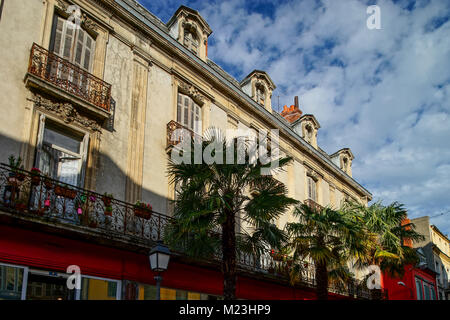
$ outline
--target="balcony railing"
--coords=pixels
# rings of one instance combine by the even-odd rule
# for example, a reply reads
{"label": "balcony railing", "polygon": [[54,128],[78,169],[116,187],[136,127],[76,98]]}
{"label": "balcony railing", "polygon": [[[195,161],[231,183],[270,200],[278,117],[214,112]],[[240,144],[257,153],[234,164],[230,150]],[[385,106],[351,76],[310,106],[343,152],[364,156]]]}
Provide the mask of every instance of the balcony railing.
{"label": "balcony railing", "polygon": [[169,222],[171,218],[162,214],[153,212],[145,218],[135,215],[134,205],[118,200],[106,197],[100,194],[74,186],[65,184],[49,178],[18,169],[13,170],[8,166],[0,164],[0,208],[19,213],[24,216],[29,216],[61,224],[86,227],[104,232],[110,235],[124,235],[141,241],[158,240],[163,236],[164,228]]}
{"label": "balcony railing", "polygon": [[314,210],[319,211],[323,209],[324,208],[313,200],[311,199],[306,199],[305,201],[304,199],[304,204],[308,206],[309,207]]}
{"label": "balcony railing", "polygon": [[174,146],[181,142],[185,139],[189,139],[193,138],[197,141],[201,141],[201,136],[197,134],[192,130],[175,121],[171,120],[167,125],[167,143],[166,147],[169,148]]}
{"label": "balcony railing", "polygon": [[29,62],[28,73],[33,75],[61,89],[66,92],[78,97],[87,102],[103,110],[110,111],[111,93],[111,85],[96,77],[90,73],[38,45],[35,42],[32,47]]}
{"label": "balcony railing", "polygon": [[[101,236],[112,238],[125,236],[127,240],[148,245],[148,241],[155,241],[163,238],[166,226],[174,222],[174,218],[152,211],[146,216],[136,214],[134,205],[87,190],[63,183],[53,179],[27,171],[13,168],[1,163],[0,168],[0,210],[12,213],[20,217],[40,220],[44,223],[50,222],[56,225],[76,226],[99,232]],[[241,269],[256,273],[268,275],[287,280],[289,275],[289,269],[292,263],[285,255],[282,259],[269,253],[259,256],[245,252],[237,252],[236,263]],[[343,287],[330,286],[329,291],[365,299],[371,299],[371,292],[363,286],[357,286],[353,283]],[[314,265],[305,262],[302,269],[299,280],[302,285],[313,288],[316,286]],[[212,259],[219,263],[221,259],[221,252],[217,252]],[[183,256],[183,243],[175,251]],[[212,236],[220,236],[216,231]]]}

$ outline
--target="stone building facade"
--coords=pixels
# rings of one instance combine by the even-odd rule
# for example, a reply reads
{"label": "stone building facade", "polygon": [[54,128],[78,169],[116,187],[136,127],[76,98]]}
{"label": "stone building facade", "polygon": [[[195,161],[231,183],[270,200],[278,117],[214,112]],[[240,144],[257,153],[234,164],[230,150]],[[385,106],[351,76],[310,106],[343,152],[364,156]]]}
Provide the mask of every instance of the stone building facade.
{"label": "stone building facade", "polygon": [[[0,163],[7,163],[10,155],[22,157],[25,171],[36,167],[49,177],[84,191],[81,201],[68,209],[86,213],[87,201],[100,201],[88,193],[109,194],[113,199],[132,205],[138,200],[151,204],[155,213],[171,216],[170,200],[174,198],[174,186],[170,184],[166,173],[168,139],[173,128],[182,126],[197,134],[211,126],[223,129],[279,129],[281,153],[294,157],[293,163],[276,177],[288,187],[289,195],[301,201],[310,200],[322,206],[330,205],[337,207],[347,198],[367,204],[372,195],[353,178],[351,167],[354,156],[348,147],[329,155],[317,145],[317,135],[321,125],[313,115],[302,115],[296,98],[294,105],[279,114],[272,109],[271,96],[276,86],[268,74],[261,70],[255,70],[239,82],[208,58],[208,38],[213,32],[205,19],[195,10],[182,5],[166,24],[134,0],[5,0],[0,23],[0,72],[3,76],[0,86],[2,96],[0,124]],[[287,213],[276,222],[280,228],[293,219],[291,213]],[[89,228],[82,232],[89,234]]]}

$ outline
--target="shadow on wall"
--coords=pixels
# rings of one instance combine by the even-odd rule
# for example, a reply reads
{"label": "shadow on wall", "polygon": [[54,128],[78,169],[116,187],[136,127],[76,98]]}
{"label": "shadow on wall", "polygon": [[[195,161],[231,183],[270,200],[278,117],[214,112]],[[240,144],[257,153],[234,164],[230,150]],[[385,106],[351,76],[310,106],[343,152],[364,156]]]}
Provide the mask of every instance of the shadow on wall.
{"label": "shadow on wall", "polygon": [[4,3],[5,0],[0,0],[0,22],[1,20],[2,14]]}
{"label": "shadow on wall", "polygon": [[[125,185],[127,178],[126,173],[108,156],[100,152],[95,174],[96,180],[96,185],[95,190],[89,190],[102,194],[107,193],[112,194],[115,199],[123,201],[125,200]],[[0,135],[0,163],[8,164],[8,156],[13,155],[17,158],[20,154],[20,150],[32,150],[32,149],[28,143],[24,143],[1,134]],[[153,206],[153,210],[162,214],[171,215],[168,211],[168,199],[154,192],[154,191],[142,188],[142,199],[138,199]],[[36,153],[33,149],[33,166],[34,166],[36,159]],[[166,189],[163,184],[161,193],[165,193]],[[160,151],[166,156],[164,148]],[[31,168],[25,167],[24,170],[30,170]],[[150,162],[150,159],[145,160]],[[85,186],[79,186],[82,188]]]}

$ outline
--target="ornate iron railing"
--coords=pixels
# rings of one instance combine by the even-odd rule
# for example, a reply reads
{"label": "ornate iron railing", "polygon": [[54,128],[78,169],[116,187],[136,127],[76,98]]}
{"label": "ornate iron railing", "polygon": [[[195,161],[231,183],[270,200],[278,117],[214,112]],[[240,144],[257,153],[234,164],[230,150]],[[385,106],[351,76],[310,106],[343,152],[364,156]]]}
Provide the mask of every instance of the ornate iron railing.
{"label": "ornate iron railing", "polygon": [[110,235],[119,234],[142,240],[158,240],[163,236],[164,228],[172,218],[155,212],[149,212],[149,215],[144,217],[136,215],[134,205],[74,186],[65,184],[49,178],[19,169],[12,169],[8,166],[0,165],[0,207],[31,216],[44,218],[58,223],[82,226],[106,232]]}
{"label": "ornate iron railing", "polygon": [[[132,241],[139,242],[155,241],[163,238],[167,226],[176,220],[163,214],[152,211],[146,215],[141,213],[137,215],[134,205],[91,191],[71,185],[65,184],[53,179],[24,170],[12,168],[8,165],[0,164],[0,209],[18,214],[24,217],[28,216],[57,224],[79,226],[98,231],[109,238],[124,235]],[[246,252],[238,251],[236,259],[237,265],[244,270],[264,274],[271,274],[275,277],[288,279],[292,262],[289,257],[285,255],[281,256],[268,252],[262,255],[257,255]],[[351,283],[346,286],[330,286],[329,291],[344,295],[366,299],[373,299],[373,293],[361,284]],[[298,282],[313,289],[316,285],[314,265],[304,261],[299,277]],[[221,251],[214,253],[213,261],[221,262]],[[180,244],[177,253],[183,254],[184,244]],[[216,231],[211,236],[221,236]]]}
{"label": "ornate iron railing", "polygon": [[201,136],[195,133],[195,132],[179,123],[175,121],[171,120],[167,125],[167,143],[166,147],[169,148],[175,146],[179,143],[183,141],[183,139],[192,139],[190,138],[199,139],[196,141],[201,141]]}
{"label": "ornate iron railing", "polygon": [[75,65],[53,53],[34,43],[32,47],[29,62],[28,72],[42,79],[61,89],[82,99],[106,111],[110,111],[111,93],[111,85],[100,79],[83,69]]}

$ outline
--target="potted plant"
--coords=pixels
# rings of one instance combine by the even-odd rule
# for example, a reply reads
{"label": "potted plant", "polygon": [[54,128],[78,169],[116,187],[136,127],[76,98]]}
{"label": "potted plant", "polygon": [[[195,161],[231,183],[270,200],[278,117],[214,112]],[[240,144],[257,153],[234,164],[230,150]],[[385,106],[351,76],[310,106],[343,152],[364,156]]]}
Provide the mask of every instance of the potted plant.
{"label": "potted plant", "polygon": [[106,206],[104,211],[104,215],[107,216],[112,216],[112,210],[113,210],[112,206]]}
{"label": "potted plant", "polygon": [[150,219],[152,212],[152,206],[149,204],[138,201],[137,201],[134,206],[134,211],[135,215],[142,218],[147,220]]}
{"label": "potted plant", "polygon": [[63,185],[58,185],[56,186],[54,191],[56,195],[60,196],[73,200],[76,196],[77,195],[77,191],[68,187],[69,186],[65,184]]}
{"label": "potted plant", "polygon": [[53,180],[52,182],[51,178],[46,175],[45,176],[45,177],[43,181],[46,189],[49,190],[53,189],[54,185]]}
{"label": "potted plant", "polygon": [[11,184],[16,185],[25,179],[25,175],[20,171],[24,169],[22,162],[22,159],[19,157],[16,159],[14,155],[10,155],[8,159],[9,163],[10,168],[11,166],[11,171],[9,174],[8,182]]}
{"label": "potted plant", "polygon": [[106,207],[107,207],[111,206],[111,202],[113,198],[113,195],[111,194],[109,194],[105,192],[103,196],[102,195],[102,200],[105,206]]}
{"label": "potted plant", "polygon": [[40,169],[38,168],[33,167],[30,171],[31,173],[31,184],[35,186],[39,185],[41,181],[40,175],[41,173]]}

